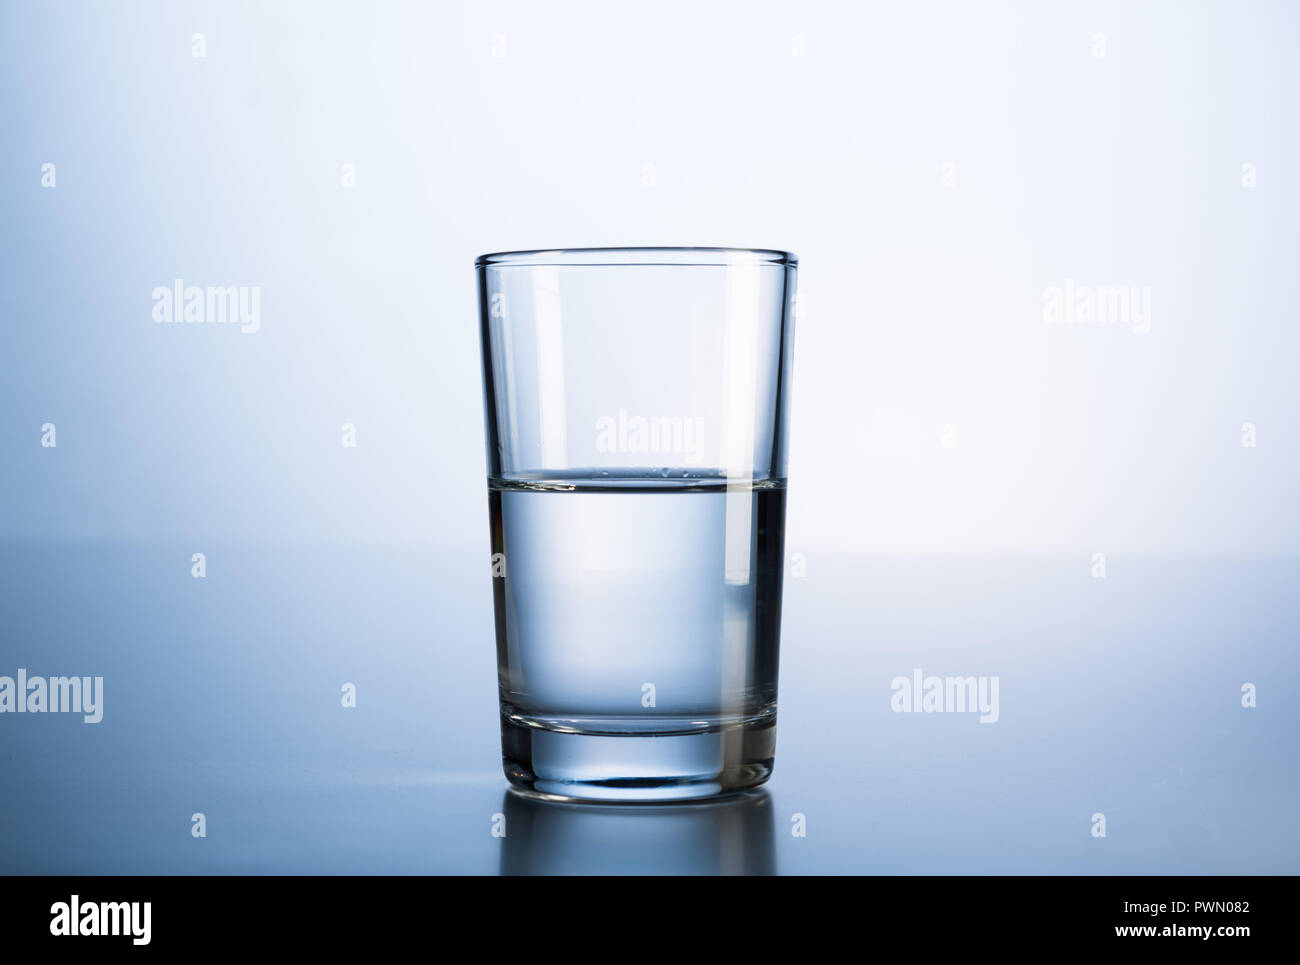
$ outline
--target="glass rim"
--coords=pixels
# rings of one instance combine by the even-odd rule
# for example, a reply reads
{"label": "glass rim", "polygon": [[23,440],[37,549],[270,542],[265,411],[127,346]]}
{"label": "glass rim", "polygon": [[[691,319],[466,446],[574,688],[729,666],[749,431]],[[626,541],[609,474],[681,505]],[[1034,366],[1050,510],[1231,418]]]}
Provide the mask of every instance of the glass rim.
{"label": "glass rim", "polygon": [[533,267],[728,267],[739,265],[768,265],[786,267],[797,267],[797,256],[792,252],[774,249],[718,247],[600,247],[544,249],[497,252],[480,255],[475,261],[475,268]]}

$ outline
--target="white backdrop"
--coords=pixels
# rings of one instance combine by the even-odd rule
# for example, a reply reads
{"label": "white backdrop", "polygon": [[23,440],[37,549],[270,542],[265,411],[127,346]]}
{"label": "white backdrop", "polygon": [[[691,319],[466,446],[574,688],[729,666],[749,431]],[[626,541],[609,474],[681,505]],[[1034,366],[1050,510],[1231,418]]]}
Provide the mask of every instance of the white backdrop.
{"label": "white backdrop", "polygon": [[[1297,243],[1297,9],[1291,3],[393,4],[137,4],[4,8],[6,257],[0,426],[14,470],[3,477],[3,537],[409,543],[487,550],[481,398],[472,258],[483,251],[562,246],[685,244],[787,248],[801,257],[791,448],[790,550],[808,552],[1272,553],[1293,550],[1298,530]],[[150,292],[174,282],[260,288],[260,329],[155,324]],[[43,423],[58,423],[58,473],[37,441]],[[1090,321],[1077,319],[1100,288],[1133,295],[1130,305],[1102,298]],[[1049,313],[1054,290],[1072,295],[1061,322]],[[341,424],[355,425],[357,447],[340,445]],[[56,164],[57,185],[41,186],[44,163]]]}

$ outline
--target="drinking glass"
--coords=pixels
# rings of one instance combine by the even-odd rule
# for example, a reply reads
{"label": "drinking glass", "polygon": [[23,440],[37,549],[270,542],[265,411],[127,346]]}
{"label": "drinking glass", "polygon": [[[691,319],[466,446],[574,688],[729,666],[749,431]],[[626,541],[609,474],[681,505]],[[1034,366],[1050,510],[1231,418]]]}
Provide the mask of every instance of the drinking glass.
{"label": "drinking glass", "polygon": [[704,798],[759,785],[770,777],[774,757],[786,483],[787,430],[796,258],[786,251],[719,248],[618,248],[495,253],[477,258],[482,343],[493,583],[504,770],[510,782],[526,793],[571,801],[654,802]]}

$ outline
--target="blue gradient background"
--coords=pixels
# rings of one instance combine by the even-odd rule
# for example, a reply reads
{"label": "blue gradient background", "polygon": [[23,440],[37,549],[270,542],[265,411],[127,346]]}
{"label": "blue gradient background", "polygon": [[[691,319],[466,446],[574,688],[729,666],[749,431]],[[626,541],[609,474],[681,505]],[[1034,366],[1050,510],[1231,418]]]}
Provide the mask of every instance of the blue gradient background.
{"label": "blue gradient background", "polygon": [[[910,4],[222,4],[110,2],[0,5],[1,200],[0,283],[0,674],[104,674],[105,721],[91,727],[68,715],[0,716],[0,871],[519,871],[1300,872],[1297,546],[1300,467],[1297,298],[1300,11],[1292,3]],[[504,805],[497,745],[474,255],[516,247],[695,244],[789,248],[801,256],[787,550],[806,557],[807,577],[787,579],[778,775],[757,803],[641,816]],[[889,680],[912,671],[1000,675],[1002,721],[890,713]],[[261,330],[153,323],[151,291],[180,277],[188,284],[261,286]],[[1066,283],[1151,287],[1151,332],[1043,322],[1043,289]],[[492,839],[489,815],[505,809],[516,833]],[[189,837],[191,812],[208,814],[209,838]],[[339,708],[341,682],[358,684],[358,708]],[[190,579],[191,553],[207,554],[208,579]],[[1092,812],[1108,813],[1108,838],[1089,836]],[[1259,708],[1239,707],[1243,682],[1259,686]],[[789,836],[792,813],[808,815],[809,837]],[[58,448],[40,447],[44,422],[57,424]],[[356,424],[357,448],[340,446],[341,423]],[[1095,552],[1108,555],[1107,579],[1090,577]],[[1240,446],[1242,423],[1257,425],[1258,447]],[[57,164],[57,188],[40,186],[44,163]],[[355,164],[357,187],[340,187],[341,165]],[[207,57],[191,57],[191,34],[206,35]]]}

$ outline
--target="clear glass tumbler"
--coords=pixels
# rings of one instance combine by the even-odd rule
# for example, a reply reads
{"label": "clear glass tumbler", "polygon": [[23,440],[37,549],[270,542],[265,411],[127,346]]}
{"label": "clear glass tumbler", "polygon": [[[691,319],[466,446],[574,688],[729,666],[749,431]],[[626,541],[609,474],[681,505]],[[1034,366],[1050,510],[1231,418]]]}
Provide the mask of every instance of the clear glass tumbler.
{"label": "clear glass tumbler", "polygon": [[755,786],[769,778],[774,758],[795,256],[781,251],[708,248],[623,248],[497,253],[477,259],[484,376],[492,560],[504,770],[511,783],[536,795],[575,800],[654,802],[702,798]]}

